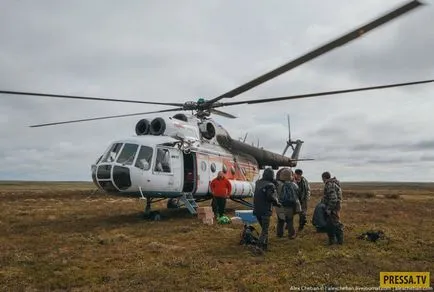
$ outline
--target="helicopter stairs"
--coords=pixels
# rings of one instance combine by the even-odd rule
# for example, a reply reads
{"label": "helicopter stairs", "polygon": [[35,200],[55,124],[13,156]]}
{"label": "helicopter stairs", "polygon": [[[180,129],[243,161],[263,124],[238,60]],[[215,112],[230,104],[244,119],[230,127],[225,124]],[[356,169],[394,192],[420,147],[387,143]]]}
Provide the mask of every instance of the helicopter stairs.
{"label": "helicopter stairs", "polygon": [[192,194],[193,193],[183,193],[181,197],[180,196],[180,201],[184,203],[184,205],[189,211],[192,215],[196,215],[197,213],[196,208],[198,208],[198,206]]}

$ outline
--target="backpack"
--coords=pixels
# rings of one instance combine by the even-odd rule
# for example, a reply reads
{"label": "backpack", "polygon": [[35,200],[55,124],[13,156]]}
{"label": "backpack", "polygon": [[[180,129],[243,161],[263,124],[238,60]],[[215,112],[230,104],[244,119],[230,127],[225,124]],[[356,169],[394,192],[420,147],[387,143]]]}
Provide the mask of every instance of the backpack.
{"label": "backpack", "polygon": [[315,227],[318,233],[319,232],[326,232],[327,227],[327,223],[325,215],[325,205],[321,203],[318,203],[314,210],[313,216],[312,219],[312,223]]}
{"label": "backpack", "polygon": [[280,191],[279,194],[279,200],[282,205],[282,206],[287,207],[295,206],[298,199],[298,196],[292,186],[291,183],[284,183],[278,186]]}
{"label": "backpack", "polygon": [[256,245],[258,241],[259,237],[259,233],[258,232],[253,226],[245,224],[241,233],[240,245]]}

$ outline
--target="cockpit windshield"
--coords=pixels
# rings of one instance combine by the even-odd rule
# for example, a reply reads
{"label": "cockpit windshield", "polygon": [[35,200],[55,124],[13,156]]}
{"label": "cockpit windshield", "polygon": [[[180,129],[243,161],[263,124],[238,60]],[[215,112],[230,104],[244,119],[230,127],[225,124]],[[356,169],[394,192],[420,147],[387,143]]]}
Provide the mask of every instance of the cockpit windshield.
{"label": "cockpit windshield", "polygon": [[132,165],[133,162],[138,148],[138,146],[137,144],[133,144],[125,143],[125,144],[116,162],[125,165]]}
{"label": "cockpit windshield", "polygon": [[[146,146],[128,143],[114,143],[102,157],[101,162],[109,163],[114,162],[125,165],[132,165],[143,170],[149,170],[151,165],[153,154],[153,148]],[[135,158],[137,153],[137,160]]]}
{"label": "cockpit windshield", "polygon": [[121,143],[114,143],[106,153],[103,158],[101,162],[114,162],[117,156],[117,155],[123,144]]}

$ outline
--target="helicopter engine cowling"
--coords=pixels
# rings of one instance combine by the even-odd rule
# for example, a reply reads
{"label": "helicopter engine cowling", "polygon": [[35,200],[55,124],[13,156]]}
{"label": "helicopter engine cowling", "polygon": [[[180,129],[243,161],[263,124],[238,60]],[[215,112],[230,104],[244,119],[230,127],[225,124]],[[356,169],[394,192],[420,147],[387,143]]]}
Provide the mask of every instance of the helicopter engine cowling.
{"label": "helicopter engine cowling", "polygon": [[206,122],[199,124],[199,129],[203,137],[209,140],[215,137],[216,133],[216,129],[213,123],[208,121],[209,122]]}
{"label": "helicopter engine cowling", "polygon": [[135,131],[138,136],[143,135],[148,135],[150,131],[150,122],[146,119],[142,119],[138,122],[137,123],[135,129]]}
{"label": "helicopter engine cowling", "polygon": [[[198,127],[197,122],[188,120],[184,121],[183,117],[184,116],[180,115],[175,117],[157,117],[149,122],[149,130],[148,134],[156,136],[169,136],[177,139],[198,140],[200,139],[200,135]],[[136,128],[136,135],[142,135],[140,129],[145,129],[145,122],[142,120],[137,123]]]}
{"label": "helicopter engine cowling", "polygon": [[156,117],[158,118],[153,119],[150,125],[150,133],[153,135],[163,135],[166,129],[166,123],[164,119],[160,117]]}

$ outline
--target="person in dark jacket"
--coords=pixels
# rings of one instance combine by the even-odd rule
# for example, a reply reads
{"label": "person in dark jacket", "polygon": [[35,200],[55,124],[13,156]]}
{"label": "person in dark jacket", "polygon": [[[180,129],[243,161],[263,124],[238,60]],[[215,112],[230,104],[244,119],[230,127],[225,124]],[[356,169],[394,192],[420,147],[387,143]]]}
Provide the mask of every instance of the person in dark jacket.
{"label": "person in dark jacket", "polygon": [[256,217],[261,227],[261,233],[258,242],[258,247],[265,251],[268,250],[268,231],[270,223],[270,219],[272,215],[272,206],[281,206],[278,200],[274,178],[274,171],[270,168],[266,168],[263,173],[262,179],[258,180],[255,185],[254,200],[254,206],[253,213]]}

